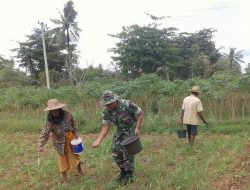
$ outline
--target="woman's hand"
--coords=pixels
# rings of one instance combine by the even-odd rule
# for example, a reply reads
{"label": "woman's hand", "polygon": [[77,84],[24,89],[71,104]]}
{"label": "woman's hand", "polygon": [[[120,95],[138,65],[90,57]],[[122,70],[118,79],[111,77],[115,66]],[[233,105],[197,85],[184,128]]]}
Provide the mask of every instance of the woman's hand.
{"label": "woman's hand", "polygon": [[79,139],[77,138],[79,137],[77,133],[75,133],[75,139]]}
{"label": "woman's hand", "polygon": [[98,148],[100,144],[100,141],[99,140],[95,140],[92,145],[92,148]]}
{"label": "woman's hand", "polygon": [[37,152],[40,153],[43,151],[43,147],[41,146],[37,146]]}

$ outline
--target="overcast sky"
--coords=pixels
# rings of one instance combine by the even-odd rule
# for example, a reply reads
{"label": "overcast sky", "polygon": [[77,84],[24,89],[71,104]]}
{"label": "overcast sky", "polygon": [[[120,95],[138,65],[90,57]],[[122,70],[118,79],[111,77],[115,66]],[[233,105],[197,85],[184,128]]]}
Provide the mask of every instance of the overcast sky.
{"label": "overcast sky", "polygon": [[[77,22],[82,30],[78,48],[81,52],[81,66],[86,68],[85,59],[95,66],[101,64],[106,68],[111,68],[111,54],[107,50],[115,46],[115,40],[106,34],[115,34],[121,32],[123,26],[129,26],[133,24],[145,25],[149,23],[150,19],[146,16],[145,12],[158,16],[170,16],[170,18],[164,21],[164,26],[169,27],[177,27],[180,32],[194,32],[206,28],[212,28],[217,30],[214,39],[217,48],[224,46],[226,53],[230,47],[235,47],[239,50],[244,50],[244,62],[250,63],[250,0],[122,0],[90,0],[86,1],[82,0],[73,0],[75,8],[78,12]],[[0,55],[8,58],[14,55],[10,50],[18,47],[18,41],[26,41],[25,35],[31,34],[33,28],[39,27],[38,20],[43,21],[51,26],[50,18],[59,18],[58,11],[62,11],[63,7],[67,0],[0,0],[1,4],[0,19],[1,26],[0,45]]]}

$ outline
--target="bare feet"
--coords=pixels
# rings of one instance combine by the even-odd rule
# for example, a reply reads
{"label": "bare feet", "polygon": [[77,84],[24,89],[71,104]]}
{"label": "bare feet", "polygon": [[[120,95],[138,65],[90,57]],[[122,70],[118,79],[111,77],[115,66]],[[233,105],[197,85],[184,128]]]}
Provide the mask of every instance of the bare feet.
{"label": "bare feet", "polygon": [[81,164],[79,163],[77,167],[77,172],[79,176],[82,176],[83,174],[82,167],[81,169]]}
{"label": "bare feet", "polygon": [[65,172],[60,173],[62,174],[62,178],[60,182],[63,184],[66,184],[68,182],[67,177],[67,173]]}

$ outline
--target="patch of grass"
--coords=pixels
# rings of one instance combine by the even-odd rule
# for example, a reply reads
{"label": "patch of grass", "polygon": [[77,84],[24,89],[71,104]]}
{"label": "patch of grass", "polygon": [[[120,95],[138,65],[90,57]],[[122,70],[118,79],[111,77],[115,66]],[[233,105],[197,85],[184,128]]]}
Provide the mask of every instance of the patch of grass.
{"label": "patch of grass", "polygon": [[177,120],[178,116],[176,115],[170,116],[172,117],[167,116],[163,116],[152,114],[146,115],[143,121],[142,131],[145,133],[148,133],[153,134],[151,133],[157,134],[170,133],[175,132],[178,127]]}
{"label": "patch of grass", "polygon": [[[175,131],[177,127],[177,115],[170,117],[166,116],[148,115],[143,122],[142,129],[141,139],[143,146],[143,151],[136,158],[135,182],[125,187],[120,186],[112,180],[120,173],[116,165],[112,160],[110,149],[112,141],[112,136],[116,127],[112,127],[110,133],[99,149],[92,149],[91,145],[94,140],[94,135],[87,135],[84,139],[85,151],[82,157],[85,174],[79,182],[75,176],[75,171],[69,171],[69,185],[63,185],[59,183],[60,175],[58,168],[57,158],[50,141],[47,144],[44,148],[44,152],[41,156],[41,164],[39,168],[37,162],[36,145],[38,136],[45,122],[46,114],[40,110],[27,109],[22,111],[18,110],[1,112],[0,117],[0,157],[5,158],[0,160],[0,189],[82,189],[86,190],[97,189],[111,190],[122,189],[199,189],[209,189],[211,180],[219,178],[226,173],[237,159],[249,142],[250,125],[250,119],[229,121],[220,122],[210,119],[210,126],[206,127],[201,125],[192,150],[188,144],[187,139],[178,139]],[[87,107],[80,106],[71,110],[79,127],[79,134],[84,134],[90,132],[100,131],[101,112],[95,112]],[[244,177],[250,172],[242,170],[238,175]]]}
{"label": "patch of grass", "polygon": [[211,132],[214,133],[232,134],[240,134],[244,135],[245,134],[249,134],[250,132],[250,125],[248,124],[228,124],[222,123],[217,125],[212,128],[211,127]]}
{"label": "patch of grass", "polygon": [[28,110],[18,111],[13,110],[2,112],[1,111],[0,118],[0,132],[3,133],[9,133],[7,134],[18,133],[35,134],[39,133],[41,129],[45,123],[45,113],[40,110],[32,110],[26,109]]}
{"label": "patch of grass", "polygon": [[248,142],[249,138],[240,138],[239,136],[219,135],[210,135],[200,134],[197,138],[196,143],[192,149],[187,145],[187,140],[177,139],[176,135],[142,135],[141,140],[143,144],[143,150],[136,158],[135,182],[125,187],[117,185],[112,179],[118,175],[119,171],[115,163],[112,162],[110,150],[112,138],[112,133],[106,138],[100,148],[92,150],[91,145],[95,137],[88,136],[84,139],[85,151],[82,158],[85,174],[79,182],[75,176],[75,171],[69,171],[69,185],[63,185],[59,184],[60,174],[58,170],[56,154],[50,142],[44,147],[44,152],[41,157],[41,164],[39,168],[37,164],[36,150],[35,146],[38,135],[17,134],[6,136],[6,134],[0,136],[0,146],[1,144],[0,156],[8,158],[7,161],[0,160],[0,176],[4,173],[4,177],[0,184],[0,189],[98,189],[169,189],[209,189],[209,179],[212,179],[226,171],[238,156]]}

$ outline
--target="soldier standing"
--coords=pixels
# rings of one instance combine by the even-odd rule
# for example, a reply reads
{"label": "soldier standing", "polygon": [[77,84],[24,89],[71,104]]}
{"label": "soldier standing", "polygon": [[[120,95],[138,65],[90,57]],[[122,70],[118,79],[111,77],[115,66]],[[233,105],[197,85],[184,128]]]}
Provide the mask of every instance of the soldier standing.
{"label": "soldier standing", "polygon": [[132,181],[133,174],[134,168],[134,157],[127,154],[122,147],[121,142],[127,137],[132,135],[139,136],[141,124],[143,117],[142,111],[137,105],[132,102],[127,100],[119,99],[114,96],[113,92],[109,91],[105,91],[102,95],[102,100],[101,105],[106,106],[103,112],[103,116],[102,129],[98,137],[94,142],[92,146],[93,148],[97,148],[101,143],[104,138],[105,138],[109,131],[111,122],[117,126],[117,129],[113,139],[112,148],[112,156],[114,160],[117,164],[120,169],[120,175],[116,179],[117,182],[121,183],[126,185],[127,183]]}

